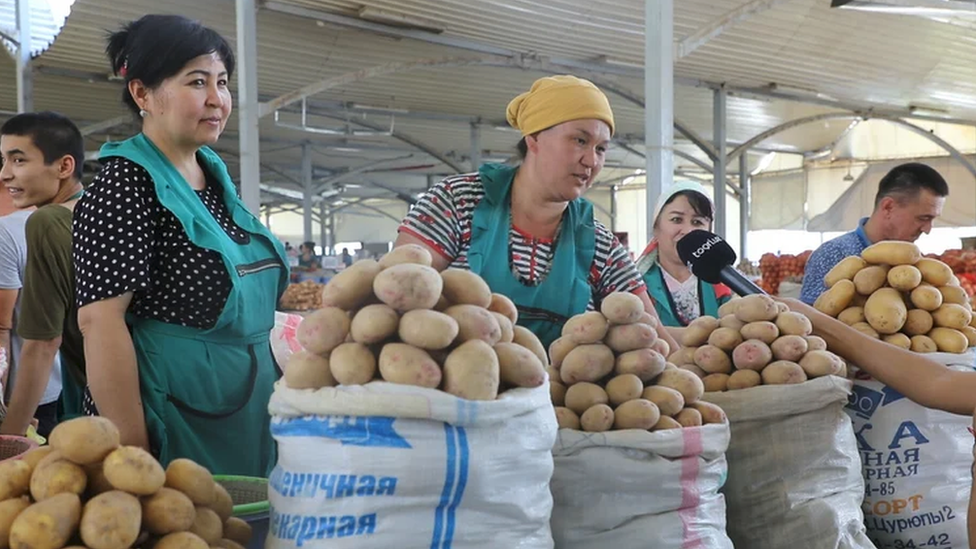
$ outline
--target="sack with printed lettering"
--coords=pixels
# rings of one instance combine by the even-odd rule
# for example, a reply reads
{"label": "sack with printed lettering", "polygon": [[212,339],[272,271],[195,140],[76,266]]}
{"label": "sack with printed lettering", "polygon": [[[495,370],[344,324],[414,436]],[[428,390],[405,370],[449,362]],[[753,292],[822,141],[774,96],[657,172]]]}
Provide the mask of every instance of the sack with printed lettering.
{"label": "sack with printed lettering", "polygon": [[744,549],[875,549],[865,533],[861,505],[865,483],[859,473],[860,461],[850,419],[844,411],[852,385],[850,380],[834,376],[828,376],[793,385],[768,385],[720,393],[705,393],[703,400],[719,405],[728,416],[731,428],[731,440],[726,456],[730,475],[723,490],[728,510],[727,531],[735,546]]}
{"label": "sack with printed lettering", "polygon": [[534,389],[510,389],[494,401],[468,401],[437,390],[382,382],[313,390],[293,390],[278,382],[270,402],[271,431],[278,445],[278,462],[269,481],[271,519],[267,549],[387,549],[394,547],[473,549],[505,548],[553,549],[550,527],[552,500],[549,485],[553,470],[552,448],[556,438],[557,425],[547,384]]}
{"label": "sack with printed lettering", "polygon": [[303,318],[301,315],[275,311],[275,323],[270,334],[270,341],[274,360],[280,369],[284,370],[292,354],[303,350],[303,349],[297,338],[297,330]]}
{"label": "sack with printed lettering", "polygon": [[[909,400],[891,388],[871,378],[866,372],[857,371],[847,411],[852,419],[860,453],[865,486],[863,507],[868,535],[878,547],[925,548],[968,548],[967,515],[970,497],[973,436],[968,430],[973,418],[926,408]],[[972,370],[974,355],[972,351],[965,354],[932,353],[925,356],[954,369]]]}

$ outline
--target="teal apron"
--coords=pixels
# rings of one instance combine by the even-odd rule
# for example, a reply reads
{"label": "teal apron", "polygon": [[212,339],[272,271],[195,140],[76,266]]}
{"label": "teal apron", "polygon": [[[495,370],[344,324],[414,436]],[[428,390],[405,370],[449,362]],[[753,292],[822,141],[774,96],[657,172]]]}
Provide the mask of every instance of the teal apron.
{"label": "teal apron", "polygon": [[[663,272],[659,264],[654,263],[643,276],[649,295],[654,303],[656,311],[663,325],[671,327],[678,327],[687,326],[687,323],[683,322],[678,314],[674,301],[665,281]],[[703,316],[709,316],[718,317],[718,309],[722,303],[717,297],[713,285],[698,280],[699,310]]]}
{"label": "teal apron", "polygon": [[547,349],[551,343],[560,336],[563,325],[571,316],[585,312],[592,295],[588,279],[595,252],[595,228],[592,205],[582,198],[570,202],[564,214],[550,272],[538,286],[527,286],[519,280],[510,268],[511,187],[518,168],[497,164],[484,164],[479,171],[486,194],[476,208],[473,217],[468,262],[471,270],[483,277],[493,291],[509,297],[517,306],[519,314],[518,324],[532,331]]}
{"label": "teal apron", "polygon": [[267,477],[275,462],[276,451],[269,427],[268,403],[278,374],[270,350],[270,336],[277,302],[288,281],[287,261],[283,247],[251,213],[237,196],[225,165],[211,149],[203,147],[196,156],[212,181],[222,186],[224,201],[234,222],[251,236],[248,244],[238,244],[222,229],[195,192],[143,133],[123,142],[105,144],[99,158],[124,157],[144,167],[152,177],[159,202],[176,216],[192,243],[221,254],[233,286],[215,326],[205,330],[127,316],[137,356],[141,394],[151,446],[164,466],[174,459],[184,457],[196,461],[215,474]]}

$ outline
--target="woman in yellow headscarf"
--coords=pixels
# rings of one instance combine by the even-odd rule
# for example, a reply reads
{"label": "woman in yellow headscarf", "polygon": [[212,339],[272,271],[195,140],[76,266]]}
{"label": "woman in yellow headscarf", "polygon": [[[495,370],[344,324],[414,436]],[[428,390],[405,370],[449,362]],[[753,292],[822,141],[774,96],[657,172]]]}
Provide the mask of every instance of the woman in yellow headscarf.
{"label": "woman in yellow headscarf", "polygon": [[[510,297],[519,309],[519,324],[531,329],[547,347],[559,334],[568,317],[599,307],[603,298],[616,290],[637,294],[649,314],[657,316],[643,281],[629,255],[610,230],[594,219],[592,205],[580,196],[589,189],[604,165],[606,152],[614,130],[614,118],[607,97],[591,82],[571,76],[553,76],[538,79],[529,90],[510,101],[506,120],[524,136],[517,146],[522,160],[521,165],[485,164],[477,172],[449,177],[430,189],[403,220],[395,246],[413,242],[431,250],[435,269],[456,268],[469,269],[485,279],[493,291]],[[674,348],[678,346],[662,326],[657,332]]]}

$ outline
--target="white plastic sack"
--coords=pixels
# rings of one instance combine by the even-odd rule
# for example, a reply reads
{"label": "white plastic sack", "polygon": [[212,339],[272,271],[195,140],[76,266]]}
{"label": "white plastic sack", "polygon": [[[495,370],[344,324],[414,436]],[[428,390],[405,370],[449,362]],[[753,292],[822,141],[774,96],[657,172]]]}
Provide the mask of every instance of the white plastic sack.
{"label": "white plastic sack", "polygon": [[[915,403],[861,371],[857,376],[847,409],[853,422],[862,464],[865,486],[863,507],[868,535],[880,547],[968,547],[967,516],[970,497],[973,436],[968,430],[973,418],[925,408]],[[974,355],[972,351],[965,354],[934,353],[926,356],[955,369],[973,369]]]}
{"label": "white plastic sack", "polygon": [[505,392],[498,400],[482,402],[464,400],[436,390],[373,381],[368,385],[293,391],[279,382],[269,404],[272,433],[278,444],[279,460],[269,482],[271,520],[267,548],[387,549],[391,548],[474,549],[502,548],[551,549],[553,545],[549,522],[553,505],[549,485],[553,468],[551,451],[556,438],[557,425],[547,385],[534,389],[516,389]]}
{"label": "white plastic sack", "polygon": [[284,370],[292,353],[304,350],[297,339],[297,329],[303,319],[301,315],[280,312],[276,310],[275,315],[275,323],[270,334],[270,339],[273,356],[280,369]]}
{"label": "white plastic sack", "polygon": [[874,549],[865,532],[861,507],[864,485],[860,472],[860,460],[850,419],[844,411],[852,385],[851,381],[830,375],[795,385],[758,387],[721,393],[707,393],[703,399],[723,407],[731,423],[731,441],[727,454],[729,477],[724,489],[728,510],[728,532],[736,547],[746,549]]}
{"label": "white plastic sack", "polygon": [[562,428],[553,451],[555,468],[551,485],[554,501],[552,521],[553,536],[558,549],[592,549],[654,547],[665,549],[732,549],[732,543],[726,533],[726,507],[724,497],[718,492],[728,476],[725,452],[729,444],[729,425],[712,425],[696,428],[676,429],[653,433],[634,430],[591,434]]}

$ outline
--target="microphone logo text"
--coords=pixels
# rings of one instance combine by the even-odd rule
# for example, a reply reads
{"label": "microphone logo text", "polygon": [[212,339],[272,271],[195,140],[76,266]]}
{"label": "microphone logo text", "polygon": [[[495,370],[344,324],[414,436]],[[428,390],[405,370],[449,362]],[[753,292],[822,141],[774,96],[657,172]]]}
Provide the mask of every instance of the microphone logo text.
{"label": "microphone logo text", "polygon": [[720,242],[722,238],[716,236],[705,241],[697,250],[695,250],[692,254],[693,257],[697,259],[701,257],[712,248],[712,246]]}

